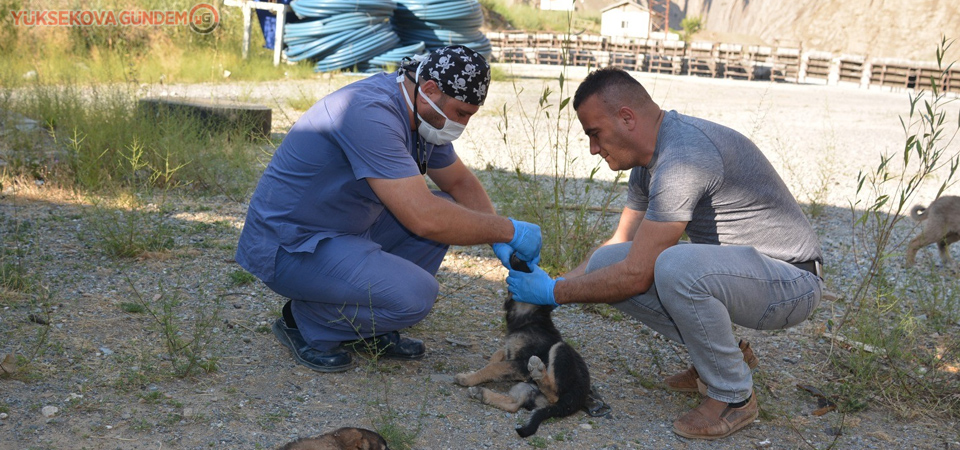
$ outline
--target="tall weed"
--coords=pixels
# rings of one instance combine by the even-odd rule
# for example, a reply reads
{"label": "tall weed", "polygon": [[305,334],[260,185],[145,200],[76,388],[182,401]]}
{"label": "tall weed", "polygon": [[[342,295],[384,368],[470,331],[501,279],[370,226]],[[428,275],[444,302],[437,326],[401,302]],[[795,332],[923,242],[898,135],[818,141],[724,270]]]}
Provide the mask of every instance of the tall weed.
{"label": "tall weed", "polygon": [[[220,194],[235,198],[243,197],[256,177],[260,142],[248,142],[237,132],[213,130],[191,116],[174,114],[151,116],[138,110],[136,87],[129,84],[82,86],[72,83],[53,86],[36,83],[7,97],[4,103],[7,107],[28,117],[37,118],[46,129],[55,143],[38,149],[19,145],[12,149],[15,161],[44,161],[46,172],[62,173],[63,177],[54,181],[89,192],[144,185],[146,180],[155,186],[183,186],[202,194]],[[130,151],[137,151],[138,168],[130,169]],[[32,169],[14,164],[9,170],[23,173]],[[58,156],[53,158],[42,156],[52,152]]]}
{"label": "tall weed", "polygon": [[[841,334],[862,344],[849,352],[835,352],[832,359],[841,376],[837,389],[847,395],[847,404],[862,407],[870,398],[880,399],[908,417],[922,411],[941,411],[960,417],[960,399],[955,394],[960,388],[956,374],[960,365],[960,341],[957,337],[957,289],[952,275],[950,282],[941,281],[935,267],[927,268],[932,274],[900,269],[891,263],[902,256],[903,235],[895,232],[924,185],[937,179],[936,196],[955,183],[954,178],[960,163],[960,151],[951,145],[960,128],[960,116],[955,120],[948,116],[946,105],[957,100],[945,96],[935,78],[931,91],[921,91],[909,97],[909,116],[900,118],[906,140],[900,152],[882,155],[875,169],[858,174],[856,199],[851,202],[854,241],[852,247],[856,264],[862,268],[850,290],[844,314],[837,322],[827,322],[834,334]],[[941,71],[948,71],[953,65],[944,65],[943,56],[952,43],[943,38],[937,50],[937,61]]]}
{"label": "tall weed", "polygon": [[133,290],[136,301],[151,318],[166,351],[166,359],[171,362],[173,376],[184,378],[202,372],[213,372],[217,370],[218,357],[212,352],[216,347],[213,335],[215,327],[219,322],[221,307],[220,297],[214,297],[212,304],[206,301],[202,306],[189,307],[177,291],[167,290],[162,283],[158,284],[159,292],[148,299],[128,278],[128,283]]}
{"label": "tall weed", "polygon": [[[613,183],[596,180],[596,175],[601,168],[602,159],[591,166],[580,158],[588,153],[576,147],[572,135],[578,122],[569,104],[571,98],[566,95],[566,81],[562,73],[557,79],[558,87],[556,93],[548,86],[544,87],[533,110],[521,100],[522,89],[514,85],[518,101],[510,109],[505,103],[500,111],[501,120],[498,125],[503,143],[510,153],[511,171],[491,171],[491,194],[504,214],[540,225],[544,236],[541,265],[555,272],[564,272],[577,266],[593,248],[608,236],[613,226],[611,204],[620,194],[618,187],[624,173],[618,173]],[[520,120],[512,123],[510,118],[517,116]]]}
{"label": "tall weed", "polygon": [[[491,170],[488,174],[492,179],[490,193],[504,214],[540,225],[543,235],[541,266],[554,273],[563,273],[576,267],[612,230],[611,204],[619,195],[618,185],[625,174],[618,172],[612,184],[595,178],[604,160],[599,160],[591,166],[580,158],[589,154],[576,147],[576,139],[571,135],[579,130],[579,123],[571,106],[565,74],[569,41],[561,47],[563,65],[557,79],[556,92],[548,84],[543,87],[533,108],[523,101],[523,89],[513,84],[517,101],[510,107],[505,103],[499,111],[500,119],[498,127],[504,147],[508,149],[511,166],[508,171]],[[573,13],[565,13],[567,35],[568,39],[573,26]],[[511,116],[520,120],[511,123]]]}

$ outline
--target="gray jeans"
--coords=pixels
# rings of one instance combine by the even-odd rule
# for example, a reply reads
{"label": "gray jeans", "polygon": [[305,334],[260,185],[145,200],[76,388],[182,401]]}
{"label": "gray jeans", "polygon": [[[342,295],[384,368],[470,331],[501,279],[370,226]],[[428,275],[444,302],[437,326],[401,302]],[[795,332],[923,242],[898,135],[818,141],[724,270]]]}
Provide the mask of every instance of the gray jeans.
{"label": "gray jeans", "polygon": [[[751,371],[745,362],[732,331],[732,323],[745,327],[760,330],[789,328],[808,318],[819,304],[824,287],[822,280],[815,275],[786,263],[760,254],[753,247],[688,244],[669,247],[656,260],[654,275],[654,285],[646,292],[611,305],[669,338],[687,345],[691,361],[708,389],[707,396],[728,403],[743,401],[750,395],[753,385]],[[631,242],[602,247],[595,252],[587,266],[588,273],[621,261],[627,256]]]}

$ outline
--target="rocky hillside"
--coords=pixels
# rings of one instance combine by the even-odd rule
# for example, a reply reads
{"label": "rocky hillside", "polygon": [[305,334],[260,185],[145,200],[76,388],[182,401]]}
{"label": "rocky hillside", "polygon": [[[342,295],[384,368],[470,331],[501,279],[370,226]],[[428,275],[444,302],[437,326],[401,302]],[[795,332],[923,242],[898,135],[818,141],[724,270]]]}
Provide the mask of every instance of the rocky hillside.
{"label": "rocky hillside", "polygon": [[[960,1],[954,0],[675,0],[671,6],[671,28],[680,28],[680,22],[684,17],[701,16],[705,23],[705,32],[699,38],[722,40],[762,41],[768,44],[796,45],[802,42],[804,48],[842,53],[921,60],[935,60],[935,47],[944,33],[949,38],[960,38]],[[948,54],[948,60],[960,59],[960,43],[956,43]]]}

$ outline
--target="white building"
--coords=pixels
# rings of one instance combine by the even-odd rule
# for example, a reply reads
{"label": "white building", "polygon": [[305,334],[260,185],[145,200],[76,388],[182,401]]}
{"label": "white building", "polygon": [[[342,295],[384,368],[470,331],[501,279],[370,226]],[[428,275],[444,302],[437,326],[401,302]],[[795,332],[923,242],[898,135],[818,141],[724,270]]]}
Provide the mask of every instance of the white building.
{"label": "white building", "polygon": [[651,13],[648,7],[637,3],[631,0],[626,0],[621,2],[610,5],[601,10],[601,35],[608,36],[639,38],[648,38],[650,32],[651,20]]}

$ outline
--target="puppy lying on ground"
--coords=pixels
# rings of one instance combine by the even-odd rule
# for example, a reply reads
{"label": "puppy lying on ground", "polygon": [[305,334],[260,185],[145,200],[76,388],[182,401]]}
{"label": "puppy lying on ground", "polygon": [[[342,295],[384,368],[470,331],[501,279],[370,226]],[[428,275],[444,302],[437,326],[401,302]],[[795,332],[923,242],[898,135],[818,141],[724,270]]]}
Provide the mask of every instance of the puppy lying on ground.
{"label": "puppy lying on ground", "polygon": [[[479,399],[484,403],[512,413],[522,408],[534,411],[527,425],[517,428],[517,433],[523,438],[535,434],[541,422],[549,418],[569,416],[584,407],[590,393],[590,380],[588,368],[582,357],[569,345],[563,341],[551,318],[552,307],[516,302],[509,296],[505,303],[507,332],[503,348],[492,354],[489,364],[477,371],[457,374],[455,380],[458,384],[469,387],[471,397]],[[489,381],[520,381],[506,395],[475,386]]]}
{"label": "puppy lying on ground", "polygon": [[389,450],[386,441],[378,434],[370,430],[359,428],[346,427],[312,438],[302,438],[285,445],[278,450]]}
{"label": "puppy lying on ground", "polygon": [[954,196],[942,196],[925,208],[921,205],[914,206],[911,211],[911,217],[916,221],[921,223],[921,231],[908,245],[906,260],[907,266],[913,266],[915,262],[915,256],[919,249],[929,244],[936,243],[944,266],[957,267],[949,252],[949,244],[960,240],[960,197]]}

